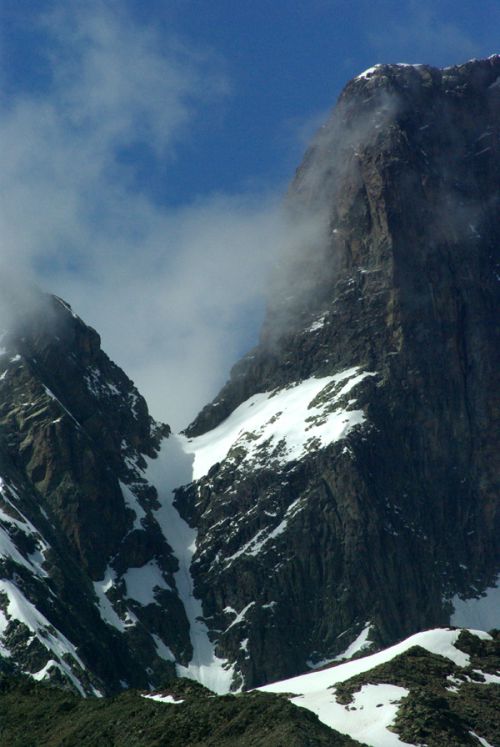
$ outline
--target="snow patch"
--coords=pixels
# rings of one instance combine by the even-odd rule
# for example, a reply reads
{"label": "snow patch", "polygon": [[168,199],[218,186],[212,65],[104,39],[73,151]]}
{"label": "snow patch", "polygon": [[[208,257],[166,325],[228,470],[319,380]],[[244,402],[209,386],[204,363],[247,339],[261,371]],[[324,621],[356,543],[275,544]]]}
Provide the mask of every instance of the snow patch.
{"label": "snow patch", "polygon": [[286,529],[288,525],[288,521],[296,515],[303,507],[299,505],[303,497],[300,497],[291,503],[285,512],[283,519],[274,529],[265,528],[258,531],[256,535],[243,546],[230,556],[224,560],[227,565],[242,555],[247,555],[256,556],[262,551],[269,542],[283,533]]}
{"label": "snow patch", "polygon": [[363,79],[367,79],[373,75],[382,65],[379,63],[367,69],[354,78],[357,80]]}
{"label": "snow patch", "polygon": [[410,744],[400,740],[398,736],[387,728],[394,724],[400,701],[409,694],[408,690],[399,686],[385,684],[365,685],[354,695],[352,703],[345,706],[336,702],[335,691],[325,693],[301,696],[292,699],[291,702],[300,707],[304,707],[316,713],[321,721],[340,732],[373,747],[398,747]]}
{"label": "snow patch", "polygon": [[361,372],[356,366],[333,376],[318,378],[311,378],[283,389],[256,394],[243,403],[217,427],[208,433],[188,440],[184,450],[194,456],[192,479],[198,479],[207,473],[213,465],[238,452],[238,466],[243,463],[254,466],[260,462],[272,460],[280,465],[303,458],[311,448],[322,448],[345,437],[355,426],[363,423],[365,419],[363,410],[349,409],[352,403],[342,407],[340,400],[367,377],[377,375],[372,372]]}
{"label": "snow patch", "polygon": [[182,699],[176,700],[173,696],[169,695],[153,694],[143,694],[142,697],[148,699],[167,704],[180,705],[185,701]]}
{"label": "snow patch", "polygon": [[131,509],[134,514],[134,520],[133,529],[142,530],[142,525],[141,520],[146,517],[146,513],[140,504],[139,501],[130,488],[130,487],[121,481],[119,481],[120,487],[124,501],[128,509]]}
{"label": "snow patch", "polygon": [[327,315],[328,314],[324,314],[314,321],[307,331],[310,332],[314,332],[324,327],[326,321]]}
{"label": "snow patch", "polygon": [[336,656],[332,661],[342,661],[351,658],[365,649],[370,647],[371,643],[369,636],[371,628],[371,623],[367,622],[364,628],[354,641],[350,644],[344,652]]}
{"label": "snow patch", "polygon": [[473,670],[475,674],[477,674],[484,678],[484,683],[487,684],[500,684],[500,676],[487,673],[480,670]]}
{"label": "snow patch", "polygon": [[224,609],[237,615],[223,633],[226,633],[233,627],[243,622],[248,611],[255,605],[254,600],[244,607],[244,609],[240,613],[236,613],[234,609],[230,608],[226,608]]}
{"label": "snow patch", "polygon": [[129,627],[137,623],[137,619],[131,611],[127,609],[126,619],[122,620],[116,612],[110,600],[106,594],[114,585],[116,578],[116,573],[112,568],[108,567],[105,572],[103,579],[93,583],[94,588],[98,601],[98,606],[101,617],[106,623],[123,633]]}
{"label": "snow patch", "polygon": [[81,430],[81,426],[77,419],[73,415],[63,404],[57,397],[48,387],[44,385],[43,387],[45,392],[47,396],[58,404],[61,408],[71,419],[75,424],[77,428]]}
{"label": "snow patch", "polygon": [[478,740],[479,744],[483,747],[494,747],[494,745],[490,744],[486,739],[481,737],[472,731],[468,733],[473,737]]}
{"label": "snow patch", "polygon": [[158,635],[152,633],[152,637],[155,643],[158,655],[159,657],[171,662],[175,662],[175,657],[171,650],[161,639]]}
{"label": "snow patch", "polygon": [[3,611],[0,608],[0,657],[9,658],[11,657],[11,652],[3,645],[2,640],[8,626],[9,621]]}
{"label": "snow patch", "polygon": [[496,581],[496,585],[485,590],[480,598],[462,599],[456,595],[451,601],[454,608],[454,611],[450,618],[450,624],[459,627],[465,627],[474,628],[487,631],[500,626],[500,574]]}
{"label": "snow patch", "polygon": [[141,567],[129,567],[123,577],[126,584],[126,596],[138,602],[144,606],[151,604],[155,604],[155,589],[166,589],[170,590],[170,587],[164,578],[163,574],[154,559]]}

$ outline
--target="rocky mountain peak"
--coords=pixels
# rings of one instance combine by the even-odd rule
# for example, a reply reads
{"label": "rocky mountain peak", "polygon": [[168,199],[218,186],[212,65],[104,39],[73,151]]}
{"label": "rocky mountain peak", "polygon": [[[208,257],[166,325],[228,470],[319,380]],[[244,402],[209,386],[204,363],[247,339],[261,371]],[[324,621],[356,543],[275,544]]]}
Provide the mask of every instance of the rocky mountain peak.
{"label": "rocky mountain peak", "polygon": [[[450,300],[450,293],[475,292],[471,278],[480,276],[490,302],[496,292],[493,251],[499,229],[498,186],[500,174],[499,144],[500,60],[498,56],[442,70],[423,65],[378,65],[348,83],[330,117],[317,134],[298,169],[288,195],[291,228],[304,237],[279,267],[259,346],[235,366],[231,379],[211,406],[206,407],[186,432],[195,436],[217,424],[241,402],[259,390],[320,373],[329,373],[361,363],[381,369],[400,351],[407,324],[418,327],[418,340],[430,339],[432,316],[449,316],[458,299]],[[492,318],[477,323],[492,332]]]}
{"label": "rocky mountain peak", "polygon": [[[157,489],[145,478],[146,461],[156,457],[162,440],[169,435],[169,427],[152,421],[145,401],[129,378],[102,352],[99,334],[80,319],[63,300],[32,290],[17,295],[17,303],[4,318],[0,360],[0,468],[0,617],[3,633],[1,650],[27,672],[40,672],[62,680],[81,691],[120,689],[119,681],[145,685],[156,677],[172,676],[174,654],[164,655],[171,643],[181,659],[189,655],[190,645],[185,613],[177,596],[173,574],[178,564],[153,512],[159,506]],[[178,623],[172,626],[172,639],[166,634],[151,587],[149,608],[144,612],[132,573],[128,588],[125,579],[129,568],[144,568],[144,584],[148,574],[164,592],[162,606]]]}
{"label": "rocky mountain peak", "polygon": [[[208,612],[222,631],[220,649],[237,657],[250,684],[269,677],[269,659],[276,663],[272,676],[286,676],[294,666],[298,672],[313,655],[326,658],[338,655],[345,629],[354,640],[370,620],[371,639],[384,643],[426,626],[449,622],[452,595],[496,584],[499,512],[495,484],[498,460],[492,449],[496,430],[499,351],[494,311],[498,306],[497,260],[500,229],[499,193],[499,57],[441,70],[425,66],[381,65],[348,83],[331,116],[309,148],[290,189],[287,202],[298,232],[309,220],[315,225],[280,269],[258,346],[236,365],[226,386],[185,432],[195,450],[227,437],[229,446],[213,452],[212,469],[184,494],[185,509],[200,529],[194,573]],[[248,638],[246,654],[236,653],[234,622],[223,610],[246,611],[240,628]],[[331,440],[325,443],[322,428],[332,423]],[[297,658],[291,665],[288,646]]]}

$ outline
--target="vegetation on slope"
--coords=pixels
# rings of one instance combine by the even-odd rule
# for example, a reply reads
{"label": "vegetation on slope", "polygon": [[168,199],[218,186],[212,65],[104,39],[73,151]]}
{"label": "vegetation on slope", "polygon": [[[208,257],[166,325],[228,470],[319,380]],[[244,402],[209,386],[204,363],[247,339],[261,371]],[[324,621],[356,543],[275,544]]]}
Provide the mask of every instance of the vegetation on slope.
{"label": "vegetation on slope", "polygon": [[6,747],[80,747],[263,747],[359,747],[359,743],[326,727],[309,711],[294,707],[285,697],[257,692],[217,697],[195,682],[180,680],[167,689],[176,700],[184,700],[181,704],[160,703],[143,697],[136,691],[128,691],[116,697],[101,699],[93,698],[85,699],[43,683],[37,683],[23,677],[14,678],[0,674],[0,746]]}

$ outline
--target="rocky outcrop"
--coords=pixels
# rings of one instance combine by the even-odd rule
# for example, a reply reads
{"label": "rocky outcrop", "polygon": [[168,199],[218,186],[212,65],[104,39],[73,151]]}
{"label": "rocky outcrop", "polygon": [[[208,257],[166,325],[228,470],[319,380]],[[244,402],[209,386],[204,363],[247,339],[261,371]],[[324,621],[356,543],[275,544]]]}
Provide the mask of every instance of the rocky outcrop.
{"label": "rocky outcrop", "polygon": [[150,417],[145,402],[126,375],[101,351],[99,335],[83,323],[62,300],[35,292],[16,311],[2,338],[0,362],[0,609],[1,653],[23,670],[39,678],[50,676],[84,692],[111,691],[130,685],[145,687],[175,676],[174,660],[188,661],[192,652],[184,606],[178,597],[173,575],[179,565],[153,513],[159,506],[157,491],[145,478],[146,459],[155,457],[161,440],[168,435],[168,427],[157,424]]}
{"label": "rocky outcrop", "polygon": [[[235,662],[247,687],[303,671],[311,661],[335,657],[368,626],[373,645],[387,644],[420,629],[449,622],[452,595],[472,596],[494,582],[500,563],[496,539],[499,531],[498,476],[498,343],[495,320],[498,301],[496,266],[500,236],[499,183],[500,60],[499,56],[444,70],[423,66],[380,65],[348,83],[328,123],[321,129],[298,170],[288,198],[293,221],[322,222],[322,241],[316,235],[285,263],[276,284],[288,292],[274,294],[257,348],[234,367],[229,383],[186,431],[194,452],[208,442],[221,443],[222,429],[241,416],[241,428],[227,448],[215,452],[207,473],[177,495],[179,506],[200,529],[193,573],[220,653]],[[298,454],[293,435],[281,424],[297,412],[297,401],[285,397],[309,381],[322,379],[319,395],[299,401],[325,423],[338,416],[350,425],[329,439],[314,440],[314,423],[304,426],[304,448]],[[251,417],[266,392],[284,400],[284,409],[257,423]]]}

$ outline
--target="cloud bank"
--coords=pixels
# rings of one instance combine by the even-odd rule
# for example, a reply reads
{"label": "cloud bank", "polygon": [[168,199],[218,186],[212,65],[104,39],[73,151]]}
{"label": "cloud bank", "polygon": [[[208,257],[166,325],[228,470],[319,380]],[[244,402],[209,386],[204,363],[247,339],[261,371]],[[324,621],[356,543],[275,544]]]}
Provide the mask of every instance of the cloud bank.
{"label": "cloud bank", "polygon": [[44,90],[0,101],[0,127],[3,157],[0,179],[0,273],[25,279],[65,298],[102,336],[104,350],[126,370],[147,397],[154,415],[177,427],[184,427],[223,382],[230,365],[256,337],[268,267],[287,235],[277,196],[272,194],[213,195],[176,209],[160,204],[147,188],[147,174],[139,185],[133,156],[135,148],[144,148],[168,167],[175,157],[177,144],[190,136],[204,110],[218,105],[229,93],[228,83],[212,56],[147,27],[135,25],[119,3],[56,4],[57,10],[38,19],[46,40],[48,81]]}

